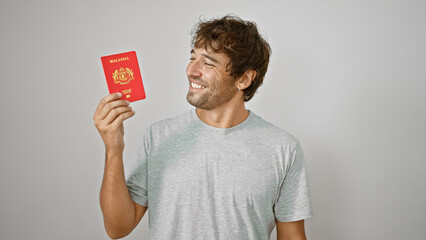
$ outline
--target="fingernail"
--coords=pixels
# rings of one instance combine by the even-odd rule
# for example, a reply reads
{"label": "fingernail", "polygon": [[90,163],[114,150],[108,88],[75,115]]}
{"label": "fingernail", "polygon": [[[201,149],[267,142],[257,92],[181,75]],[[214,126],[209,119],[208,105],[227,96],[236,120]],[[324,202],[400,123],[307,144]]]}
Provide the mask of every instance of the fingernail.
{"label": "fingernail", "polygon": [[130,103],[130,101],[126,100],[125,101],[128,106]]}
{"label": "fingernail", "polygon": [[121,97],[122,95],[121,91],[120,93],[119,91],[117,94],[118,97]]}

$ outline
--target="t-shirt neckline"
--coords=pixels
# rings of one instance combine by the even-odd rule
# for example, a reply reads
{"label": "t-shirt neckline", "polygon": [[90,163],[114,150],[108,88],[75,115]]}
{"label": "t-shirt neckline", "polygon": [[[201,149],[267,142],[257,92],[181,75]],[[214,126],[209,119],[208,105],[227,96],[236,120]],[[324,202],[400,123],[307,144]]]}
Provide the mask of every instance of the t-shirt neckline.
{"label": "t-shirt neckline", "polygon": [[220,128],[209,125],[201,120],[197,114],[196,112],[196,108],[194,108],[191,110],[191,114],[193,118],[197,123],[200,126],[204,129],[215,132],[220,133],[230,133],[236,131],[245,127],[250,123],[254,113],[248,109],[249,113],[248,117],[242,122],[232,127],[228,128]]}

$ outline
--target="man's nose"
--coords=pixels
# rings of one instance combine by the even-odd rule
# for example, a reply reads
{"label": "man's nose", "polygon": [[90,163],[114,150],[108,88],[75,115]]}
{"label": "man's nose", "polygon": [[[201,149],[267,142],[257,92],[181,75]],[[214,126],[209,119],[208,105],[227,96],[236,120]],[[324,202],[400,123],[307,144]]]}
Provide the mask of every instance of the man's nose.
{"label": "man's nose", "polygon": [[187,76],[197,77],[201,77],[200,64],[196,61],[190,61],[187,67],[186,73],[187,71]]}

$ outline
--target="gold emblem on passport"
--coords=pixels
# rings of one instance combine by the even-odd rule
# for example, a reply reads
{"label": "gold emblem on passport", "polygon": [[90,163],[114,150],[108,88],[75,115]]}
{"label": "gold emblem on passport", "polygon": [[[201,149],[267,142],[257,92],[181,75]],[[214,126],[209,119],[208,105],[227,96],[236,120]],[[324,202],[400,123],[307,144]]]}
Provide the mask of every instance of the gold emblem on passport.
{"label": "gold emblem on passport", "polygon": [[119,70],[115,70],[113,74],[114,83],[123,85],[124,84],[128,84],[130,81],[135,79],[133,75],[133,71],[131,69],[127,68],[120,68]]}

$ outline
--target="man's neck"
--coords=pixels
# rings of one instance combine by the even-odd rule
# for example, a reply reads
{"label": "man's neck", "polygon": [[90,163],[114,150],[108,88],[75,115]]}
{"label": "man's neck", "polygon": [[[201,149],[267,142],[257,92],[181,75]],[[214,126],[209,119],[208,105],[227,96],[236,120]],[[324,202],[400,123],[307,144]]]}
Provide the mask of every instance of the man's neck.
{"label": "man's neck", "polygon": [[197,115],[202,121],[211,126],[219,128],[229,128],[237,125],[241,123],[246,120],[249,115],[249,111],[245,108],[244,101],[239,101],[235,103],[229,102],[219,107],[211,110],[199,109],[198,107],[196,110]]}

